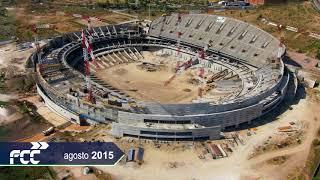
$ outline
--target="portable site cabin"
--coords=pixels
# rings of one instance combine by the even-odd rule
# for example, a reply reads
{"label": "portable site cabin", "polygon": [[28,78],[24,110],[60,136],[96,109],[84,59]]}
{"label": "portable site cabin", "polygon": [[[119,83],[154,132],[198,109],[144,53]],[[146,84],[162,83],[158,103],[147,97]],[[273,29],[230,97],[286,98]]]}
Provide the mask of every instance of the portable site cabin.
{"label": "portable site cabin", "polygon": [[142,147],[138,147],[136,155],[136,158],[139,164],[141,164],[143,162],[144,150]]}
{"label": "portable site cabin", "polygon": [[134,148],[130,148],[128,152],[127,159],[127,161],[134,161],[135,152]]}

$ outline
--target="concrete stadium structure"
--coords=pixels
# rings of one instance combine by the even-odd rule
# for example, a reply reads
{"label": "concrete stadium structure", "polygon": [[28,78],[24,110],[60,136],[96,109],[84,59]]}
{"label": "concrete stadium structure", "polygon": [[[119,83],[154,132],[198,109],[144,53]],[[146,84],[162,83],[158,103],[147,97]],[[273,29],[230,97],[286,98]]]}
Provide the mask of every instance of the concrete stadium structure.
{"label": "concrete stadium structure", "polygon": [[[243,22],[234,19],[212,15],[183,15],[181,23],[177,23],[178,15],[174,14],[166,17],[161,17],[153,21],[146,33],[143,28],[132,24],[113,25],[93,28],[94,33],[93,46],[97,64],[102,68],[108,68],[119,64],[136,62],[144,59],[142,51],[155,50],[164,51],[183,60],[197,57],[197,50],[207,46],[205,61],[194,66],[205,67],[208,71],[213,68],[222,71],[227,69],[230,75],[237,75],[241,86],[241,90],[217,101],[211,101],[202,97],[190,103],[171,104],[137,101],[122,91],[113,87],[95,76],[96,65],[91,62],[91,77],[96,103],[93,104],[83,100],[87,93],[75,90],[85,87],[84,69],[81,44],[81,36],[80,32],[69,33],[53,39],[43,47],[42,64],[36,65],[37,81],[37,90],[47,106],[58,114],[72,121],[79,123],[112,123],[111,134],[115,136],[130,136],[140,138],[163,140],[178,140],[176,141],[219,139],[224,129],[231,127],[236,127],[243,123],[249,123],[278,106],[285,97],[290,77],[280,57],[285,54],[285,48],[279,49],[280,42],[269,34],[258,28]],[[177,54],[177,28],[181,33],[180,42],[181,48]],[[30,59],[37,63],[36,56],[32,55]]]}

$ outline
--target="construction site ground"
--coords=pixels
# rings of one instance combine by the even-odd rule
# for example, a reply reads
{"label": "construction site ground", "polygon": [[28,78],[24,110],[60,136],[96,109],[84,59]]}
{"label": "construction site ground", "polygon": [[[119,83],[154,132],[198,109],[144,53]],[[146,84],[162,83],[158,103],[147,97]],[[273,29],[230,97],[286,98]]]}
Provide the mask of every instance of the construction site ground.
{"label": "construction site ground", "polygon": [[[112,179],[195,179],[285,179],[299,176],[305,168],[312,142],[317,135],[320,123],[320,114],[316,114],[320,108],[319,102],[314,96],[319,96],[319,91],[308,92],[307,98],[303,98],[296,104],[292,106],[292,110],[288,110],[267,124],[258,126],[251,136],[246,136],[247,130],[240,131],[245,144],[235,146],[229,157],[215,160],[206,152],[206,147],[201,143],[164,143],[160,144],[148,141],[125,138],[119,140],[108,135],[109,126],[87,128],[69,126],[66,130],[72,132],[75,141],[89,140],[94,141],[113,141],[127,153],[129,148],[141,146],[145,148],[144,162],[141,166],[134,162],[126,163],[124,159],[115,167],[97,167],[112,175]],[[304,30],[298,33],[285,32],[285,43],[288,48],[295,51],[303,52],[315,57],[318,41],[305,36],[303,32],[313,32],[319,29],[320,16],[312,9],[309,1],[296,5],[289,4],[284,7],[266,7],[245,11],[236,11],[214,12],[217,14],[237,18],[256,25],[278,37],[281,36],[275,27],[271,27],[261,23],[261,18],[267,18],[272,21],[286,25],[295,26]],[[50,35],[78,30],[85,26],[85,22],[78,18],[59,14],[54,8],[51,13],[31,12],[22,7],[8,10],[16,16],[19,23],[18,30],[19,36],[32,39],[31,29],[27,29],[33,24],[54,24],[57,28],[53,31],[41,31],[42,35]],[[52,125],[36,123],[16,117],[7,121],[14,130],[9,133],[0,126],[0,135],[11,138],[8,140],[26,141],[40,141],[44,139],[41,131]],[[300,143],[296,142],[279,149],[265,149],[263,153],[252,157],[257,148],[267,143],[276,143],[284,134],[278,132],[278,127],[287,126],[290,122],[303,123]],[[15,51],[15,44],[0,47],[0,69],[12,66],[17,67],[18,72],[24,73],[24,63],[26,59],[34,49],[23,51]],[[28,98],[29,102],[39,103],[39,113],[51,123],[57,126],[65,121],[61,117],[49,111],[37,98],[33,99]],[[95,25],[120,22],[132,19],[127,16],[111,13],[98,16],[103,20]],[[21,98],[21,94],[7,93],[0,95],[0,101],[8,101]],[[84,179],[89,179],[89,177],[81,176],[81,167],[65,167],[65,169]],[[121,65],[104,71],[111,74],[108,79],[113,79],[118,76],[111,73]],[[166,78],[157,86],[162,88],[163,81],[170,77],[168,72]],[[1,109],[0,114],[4,113],[13,112]],[[212,143],[225,143],[225,141],[212,141]],[[206,153],[204,160],[198,157]],[[175,90],[174,81],[170,90]],[[273,142],[267,139],[276,139]],[[21,125],[16,126],[13,122]]]}
{"label": "construction site ground", "polygon": [[69,121],[64,118],[64,117],[58,115],[49,108],[46,106],[45,106],[44,102],[41,102],[40,100],[40,96],[36,95],[34,96],[30,96],[23,99],[34,104],[37,108],[37,112],[43,117],[51,124],[56,127],[59,126],[63,125],[65,123]]}
{"label": "construction site ground", "polygon": [[[286,111],[266,124],[236,132],[243,143],[235,144],[232,139],[219,140],[207,142],[157,142],[149,140],[126,138],[117,139],[107,134],[111,127],[105,125],[101,126],[96,126],[80,133],[71,131],[71,136],[74,141],[90,141],[115,142],[126,154],[130,148],[144,147],[144,159],[141,165],[136,162],[126,162],[125,158],[120,161],[116,166],[110,167],[96,167],[111,175],[112,179],[118,180],[128,179],[205,179],[245,179],[281,179],[303,177],[303,179],[308,179],[310,175],[305,172],[309,162],[309,151],[311,150],[314,139],[319,136],[320,119],[320,115],[316,113],[320,107],[320,99],[319,92],[315,93],[307,92],[307,97],[303,96],[303,92],[300,92],[301,98]],[[227,152],[228,157],[217,159],[213,159],[207,148],[207,143],[224,145],[227,144],[231,148],[233,152]],[[285,132],[279,132],[280,128],[291,126],[295,131]],[[266,147],[262,152],[256,153],[260,146]],[[72,172],[77,171],[81,167],[68,169]],[[234,132],[225,133],[227,137]]]}
{"label": "construction site ground", "polygon": [[[317,136],[320,122],[319,121],[320,115],[316,113],[320,107],[319,102],[310,101],[307,97],[307,99],[301,99],[298,104],[292,106],[293,109],[285,112],[276,120],[262,126],[259,126],[253,135],[249,136],[243,136],[244,141],[244,145],[240,145],[234,148],[233,152],[229,157],[215,160],[208,156],[204,159],[200,159],[199,155],[205,150],[204,146],[199,148],[191,142],[185,145],[177,144],[177,148],[173,145],[161,144],[161,148],[156,148],[153,143],[141,143],[145,150],[144,162],[141,166],[136,163],[130,162],[128,163],[120,162],[118,166],[102,168],[106,172],[111,173],[114,179],[212,179],[213,176],[216,179],[284,179],[289,176],[299,175],[304,167],[308,157],[308,153],[311,147],[313,139]],[[270,150],[266,149],[264,153],[249,159],[250,155],[254,152],[256,147],[261,145],[270,138],[275,138],[282,135],[278,133],[278,127],[287,126],[291,122],[297,123],[304,122],[302,142],[295,144],[276,150]],[[129,141],[118,142],[120,147],[125,146],[127,151],[130,147],[138,147],[139,143]],[[285,161],[277,165],[269,161],[280,156],[286,156]],[[211,143],[220,143],[214,141]],[[176,165],[172,168],[172,164]]]}
{"label": "construction site ground", "polygon": [[[34,115],[29,107],[25,106],[21,103],[27,95],[29,93],[20,93],[14,89],[9,89],[12,87],[6,87],[8,85],[2,85],[6,88],[1,91],[0,96],[0,100],[4,105],[0,107],[0,141],[23,141],[28,139],[30,140],[41,140],[41,132],[48,128],[52,125],[40,117]],[[31,48],[23,50],[18,50],[16,47],[17,43],[13,43],[0,47],[0,72],[6,74],[11,74],[12,77],[6,76],[5,84],[12,83],[18,83],[14,80],[18,77],[24,76],[26,72],[25,67],[25,63],[27,59],[30,55],[35,49]]]}
{"label": "construction site ground", "polygon": [[25,72],[25,63],[30,54],[35,51],[35,48],[25,49],[27,50],[22,51],[18,50],[16,46],[18,44],[14,43],[12,43],[5,46],[0,46],[0,55],[1,53],[0,60],[0,69],[8,68],[9,67],[13,67],[13,68],[16,72],[17,73],[21,72],[19,73]]}
{"label": "construction site ground", "polygon": [[68,8],[54,7],[47,8],[45,7],[40,7],[36,8],[28,3],[28,2],[22,3],[15,7],[8,8],[9,14],[16,19],[16,35],[20,41],[31,40],[33,39],[35,35],[32,31],[32,25],[50,25],[50,28],[46,29],[39,29],[38,34],[41,38],[49,37],[68,32],[79,31],[83,28],[87,26],[88,23],[86,19],[82,18],[80,15],[94,17],[98,17],[91,19],[91,26],[104,26],[110,24],[116,24],[125,21],[135,19],[131,17],[124,14],[114,13],[109,11],[103,10],[93,10],[89,14],[88,9],[79,7]]}
{"label": "construction site ground", "polygon": [[[154,142],[141,140],[139,143],[136,139],[121,138],[123,139],[116,139],[109,135],[110,126],[97,126],[87,129],[88,128],[69,127],[64,130],[71,132],[72,141],[114,141],[126,153],[130,147],[138,147],[140,143],[145,149],[144,163],[141,166],[134,162],[125,163],[123,159],[117,166],[111,167],[98,167],[111,175],[113,179],[168,179],[172,178],[179,179],[212,179],[213,176],[219,179],[225,179],[226,177],[230,179],[254,179],[258,178],[269,179],[272,173],[272,179],[282,179],[289,176],[299,175],[305,165],[312,142],[318,131],[320,115],[316,113],[320,107],[318,97],[319,92],[316,89],[311,92],[307,90],[308,98],[302,97],[297,104],[292,105],[293,110],[288,110],[278,117],[273,119],[270,123],[257,127],[254,131],[251,136],[246,136],[247,129],[239,132],[245,144],[233,147],[233,152],[226,158],[214,160],[210,154],[206,153],[206,146],[200,143],[175,143],[168,145],[164,143],[155,146]],[[270,139],[277,139],[284,135],[278,132],[278,127],[287,126],[291,122],[298,124],[302,122],[304,124],[301,129],[302,134],[300,143],[294,143],[284,148],[273,150],[267,149],[261,154],[251,157],[257,147],[262,145]],[[7,134],[12,140],[23,141],[39,141],[47,139],[42,136],[41,131],[49,127],[39,124],[33,124],[26,126],[27,121],[24,118],[24,123],[19,123],[24,130],[19,129],[20,126],[14,126],[18,136]],[[7,53],[17,55],[1,61],[4,68],[13,63],[7,59],[14,58],[19,58],[20,54],[13,51],[4,51]],[[38,97],[32,96],[24,99],[35,104],[40,109],[43,104]],[[8,99],[14,99],[22,95],[1,94]],[[227,143],[223,141],[212,141],[212,143]],[[16,61],[18,67],[23,61]],[[43,114],[43,117],[47,119],[47,115]],[[205,159],[199,157],[204,154]],[[72,168],[70,171],[76,170],[78,168]],[[1,47],[5,49],[12,46]],[[66,133],[60,133],[63,137]],[[27,128],[32,126],[31,130]],[[25,132],[27,129],[29,133]]]}

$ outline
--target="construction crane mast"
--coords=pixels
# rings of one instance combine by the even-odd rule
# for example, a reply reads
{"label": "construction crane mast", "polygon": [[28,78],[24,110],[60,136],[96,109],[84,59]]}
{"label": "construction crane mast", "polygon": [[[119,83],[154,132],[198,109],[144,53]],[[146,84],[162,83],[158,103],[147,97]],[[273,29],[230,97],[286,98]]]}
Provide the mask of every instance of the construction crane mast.
{"label": "construction crane mast", "polygon": [[283,44],[284,39],[281,38],[279,45],[277,57],[278,60],[280,60],[283,52],[284,46],[284,42]]}
{"label": "construction crane mast", "polygon": [[285,39],[285,33],[282,29],[286,27],[282,25],[278,25],[278,34],[279,42],[277,55],[276,55],[275,59],[270,62],[272,63],[274,68],[279,68],[279,65],[283,54],[285,49],[284,45]]}
{"label": "construction crane mast", "polygon": [[90,55],[92,62],[95,66],[99,68],[99,65],[96,63],[94,54],[93,53],[93,44],[92,46],[93,38],[93,29],[92,29],[90,17],[87,18],[88,24],[88,33],[89,33],[88,35],[89,43],[87,47],[88,51],[88,52]]}
{"label": "construction crane mast", "polygon": [[93,29],[92,29],[90,17],[87,17],[88,24],[87,29],[88,35],[88,39],[86,36],[84,30],[82,30],[82,35],[81,33],[82,39],[82,44],[84,61],[84,65],[86,80],[86,86],[88,94],[87,98],[89,102],[95,103],[94,102],[93,92],[92,89],[90,75],[90,66],[89,55],[90,55],[92,62],[95,66],[99,68],[98,64],[96,63],[94,54],[93,53],[93,44],[92,46],[93,38]]}
{"label": "construction crane mast", "polygon": [[44,64],[43,60],[41,58],[42,50],[40,46],[38,30],[41,29],[55,29],[55,26],[54,25],[46,24],[39,25],[35,24],[34,23],[31,27],[32,30],[34,34],[34,41],[36,48],[37,58],[38,62],[40,65],[40,70],[42,69],[42,65]]}
{"label": "construction crane mast", "polygon": [[180,30],[179,26],[182,20],[182,17],[180,13],[178,13],[178,18],[176,23],[177,27],[177,53],[179,56],[181,49],[181,36],[182,34]]}
{"label": "construction crane mast", "polygon": [[280,38],[279,46],[278,50],[277,59],[280,60],[284,49],[284,43],[285,39],[283,33]]}
{"label": "construction crane mast", "polygon": [[84,65],[86,80],[86,87],[88,95],[88,101],[90,101],[91,102],[93,97],[92,92],[90,78],[90,68],[88,47],[88,41],[83,30],[82,31],[82,35],[81,33],[82,39],[82,45],[84,61]]}
{"label": "construction crane mast", "polygon": [[37,25],[33,25],[32,28],[33,33],[34,31],[34,42],[36,47],[37,57],[38,62],[41,66],[42,62],[41,57],[41,51],[38,35],[38,30]]}

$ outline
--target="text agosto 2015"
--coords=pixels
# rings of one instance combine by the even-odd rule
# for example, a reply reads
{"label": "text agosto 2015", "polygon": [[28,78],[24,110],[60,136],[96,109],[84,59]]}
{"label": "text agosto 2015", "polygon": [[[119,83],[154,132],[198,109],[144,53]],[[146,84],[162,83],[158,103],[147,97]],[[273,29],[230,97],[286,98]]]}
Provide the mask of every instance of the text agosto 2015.
{"label": "text agosto 2015", "polygon": [[87,153],[88,152],[71,153],[64,153],[63,155],[65,160],[71,161],[76,160],[84,160],[91,159],[95,160],[106,159],[112,160],[114,157],[114,152],[112,151],[92,151],[91,154]]}

